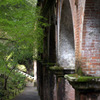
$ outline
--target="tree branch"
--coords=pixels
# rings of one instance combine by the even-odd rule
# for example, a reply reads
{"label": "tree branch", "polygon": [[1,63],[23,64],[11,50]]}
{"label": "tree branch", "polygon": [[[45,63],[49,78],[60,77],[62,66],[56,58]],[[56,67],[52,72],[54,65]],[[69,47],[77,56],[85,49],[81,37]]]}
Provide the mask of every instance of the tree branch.
{"label": "tree branch", "polygon": [[5,40],[13,42],[17,42],[16,41],[6,38],[1,38],[0,36],[0,40]]}

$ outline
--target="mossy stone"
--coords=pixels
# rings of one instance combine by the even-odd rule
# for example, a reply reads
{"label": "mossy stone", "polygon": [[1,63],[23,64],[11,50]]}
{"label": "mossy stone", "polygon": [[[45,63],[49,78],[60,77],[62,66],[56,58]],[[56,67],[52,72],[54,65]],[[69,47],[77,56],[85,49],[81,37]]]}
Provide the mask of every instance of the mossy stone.
{"label": "mossy stone", "polygon": [[86,82],[95,81],[95,82],[99,80],[100,80],[100,77],[87,76],[83,76],[76,74],[67,74],[69,75],[65,75],[65,79],[66,77],[69,81],[82,82]]}

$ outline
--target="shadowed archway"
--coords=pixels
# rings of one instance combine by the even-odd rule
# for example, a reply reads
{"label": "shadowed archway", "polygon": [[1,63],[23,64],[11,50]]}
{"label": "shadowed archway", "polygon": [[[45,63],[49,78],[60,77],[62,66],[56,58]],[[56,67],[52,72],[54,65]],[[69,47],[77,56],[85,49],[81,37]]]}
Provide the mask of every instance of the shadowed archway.
{"label": "shadowed archway", "polygon": [[65,68],[68,69],[74,69],[75,65],[75,53],[74,38],[73,26],[72,17],[71,10],[69,0],[64,0],[62,5],[62,9],[60,23],[60,28],[58,46],[59,44],[58,53],[58,62],[60,66]]}

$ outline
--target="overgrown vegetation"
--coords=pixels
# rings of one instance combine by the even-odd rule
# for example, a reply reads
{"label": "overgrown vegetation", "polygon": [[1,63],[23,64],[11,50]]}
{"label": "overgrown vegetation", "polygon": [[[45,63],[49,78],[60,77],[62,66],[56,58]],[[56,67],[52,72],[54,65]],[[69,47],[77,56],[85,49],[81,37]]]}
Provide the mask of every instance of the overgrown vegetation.
{"label": "overgrown vegetation", "polygon": [[15,73],[14,70],[11,74],[11,76],[9,76],[9,80],[7,82],[6,90],[3,88],[5,84],[5,81],[4,74],[1,74],[0,79],[0,100],[9,100],[13,98],[15,96],[22,91],[26,84],[25,79],[26,77],[18,73]]}
{"label": "overgrown vegetation", "polygon": [[[14,85],[13,81],[9,81],[10,79],[16,81],[16,77],[19,77],[15,75],[14,75],[14,79],[12,76],[12,72],[14,74],[14,71],[13,71],[18,63],[26,65],[27,70],[30,66],[29,65],[33,60],[34,59],[38,59],[37,52],[42,52],[43,35],[43,28],[42,30],[41,26],[46,26],[46,24],[39,21],[43,19],[42,15],[41,17],[40,14],[40,9],[36,7],[36,1],[34,0],[0,0],[0,83],[1,81],[0,86],[1,87],[0,92],[1,96],[9,92],[9,85],[11,84],[13,85],[11,85],[13,89],[16,88]],[[15,85],[20,86],[20,84],[17,83],[20,81],[17,81]],[[1,99],[1,97],[0,98],[0,100],[7,100],[5,99]],[[23,81],[21,85],[22,85],[24,83]],[[4,93],[3,92],[4,91]]]}

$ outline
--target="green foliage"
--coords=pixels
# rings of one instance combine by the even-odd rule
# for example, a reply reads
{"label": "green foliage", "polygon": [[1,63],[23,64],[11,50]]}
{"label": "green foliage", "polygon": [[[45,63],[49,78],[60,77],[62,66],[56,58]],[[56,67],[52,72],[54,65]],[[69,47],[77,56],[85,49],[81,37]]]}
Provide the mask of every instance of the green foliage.
{"label": "green foliage", "polygon": [[11,76],[10,76],[8,81],[7,90],[4,90],[3,86],[4,84],[4,77],[2,77],[4,76],[0,77],[0,100],[5,100],[12,99],[17,93],[18,95],[18,91],[19,92],[24,88],[26,84],[25,80],[25,76],[22,75],[18,73],[14,73],[14,71]]}
{"label": "green foliage", "polygon": [[[43,34],[43,29],[40,27],[43,26],[45,27],[47,24],[40,21],[40,20],[44,19],[40,14],[40,8],[37,8],[35,4],[36,3],[35,0],[0,0],[0,83],[1,81],[0,86],[2,86],[2,89],[0,89],[2,92],[0,95],[4,95],[6,90],[7,89],[8,89],[7,92],[9,93],[8,91],[10,87],[10,83],[11,84],[14,86],[11,90],[11,91],[15,88],[21,89],[20,88],[24,85],[22,85],[24,80],[20,81],[22,79],[24,78],[20,77],[21,79],[18,79],[19,76],[15,75],[16,77],[13,78],[14,71],[13,73],[13,71],[18,63],[24,63],[22,62],[29,64],[27,60],[31,61],[38,58],[37,53],[37,52],[41,52],[43,51],[42,48],[44,35]],[[4,86],[1,85],[4,84]],[[11,80],[13,81],[8,81]],[[16,78],[17,76],[17,80]],[[17,86],[18,84],[18,88]],[[4,100],[6,100],[5,98]]]}
{"label": "green foliage", "polygon": [[[43,32],[43,28],[42,30],[41,26],[45,26],[48,24],[40,22],[43,18],[44,17],[40,16],[40,9],[35,6],[35,0],[0,0],[0,73],[7,73],[9,74],[9,67],[15,66],[18,62],[27,62],[28,59],[32,61],[32,60],[37,58],[37,52],[42,52],[43,36],[44,38]],[[11,54],[11,56],[7,61],[7,56],[8,58]],[[6,72],[5,71],[4,69],[6,69]]]}
{"label": "green foliage", "polygon": [[41,51],[42,40],[43,38],[43,31],[41,27],[39,26],[44,25],[45,25],[44,23],[37,21],[40,20],[42,18],[39,14],[39,8],[37,8],[28,2],[29,1],[23,0],[1,0],[0,3],[0,39],[2,39],[2,40],[0,45],[5,47],[2,48],[5,48],[9,46],[10,48],[7,48],[7,50],[10,49],[11,52],[12,50],[16,52],[17,50],[17,54],[15,53],[16,55],[22,51],[21,54],[22,56],[24,51],[29,53],[29,51],[32,51],[32,48],[35,52],[38,47]]}
{"label": "green foliage", "polygon": [[18,69],[24,72],[28,71],[27,70],[25,65],[22,65],[18,64],[17,67]]}

